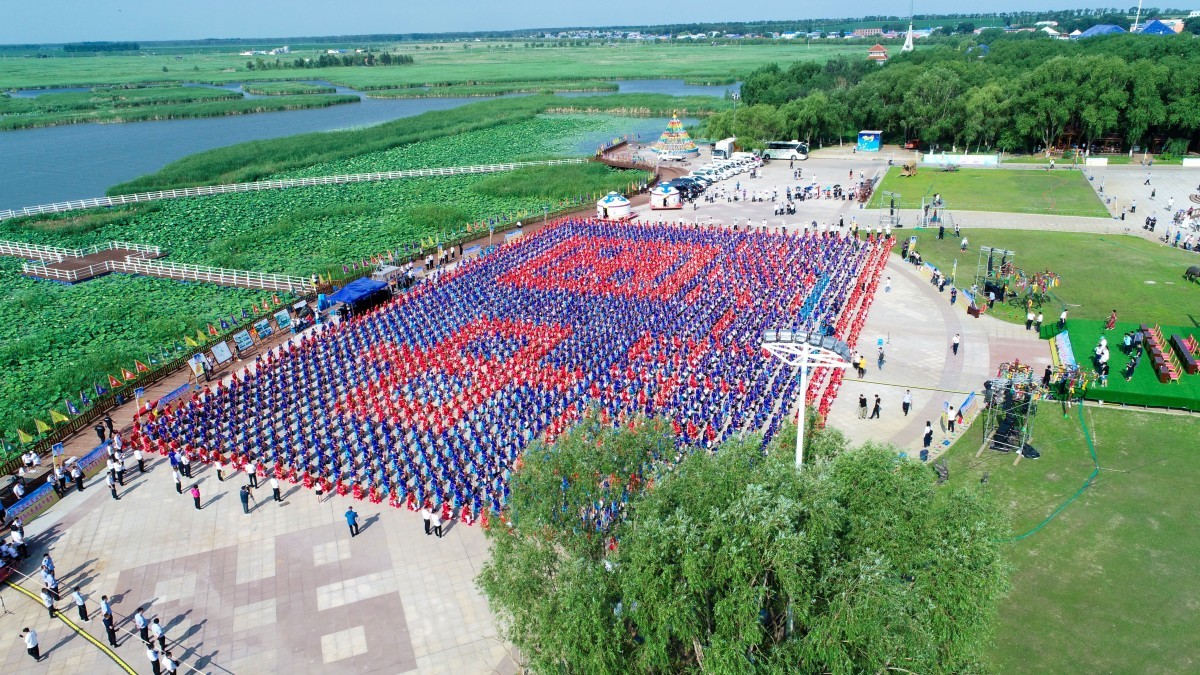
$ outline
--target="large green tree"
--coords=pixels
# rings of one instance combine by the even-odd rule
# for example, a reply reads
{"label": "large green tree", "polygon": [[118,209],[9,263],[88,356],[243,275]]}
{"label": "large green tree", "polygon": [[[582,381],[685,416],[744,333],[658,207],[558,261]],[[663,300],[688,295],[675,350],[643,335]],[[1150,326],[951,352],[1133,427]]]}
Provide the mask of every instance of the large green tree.
{"label": "large green tree", "polygon": [[652,421],[635,431],[617,430],[589,419],[552,447],[533,446],[513,478],[511,507],[487,529],[492,553],[477,579],[508,638],[519,648],[535,673],[965,672],[979,669],[999,598],[1006,589],[1006,570],[998,541],[1007,529],[999,508],[980,490],[939,487],[928,466],[900,458],[894,448],[870,446],[842,451],[843,439],[818,436],[812,441],[825,446],[803,472],[796,470],[786,434],[764,454],[758,437],[728,443],[712,454],[697,452],[679,458],[666,425]]}

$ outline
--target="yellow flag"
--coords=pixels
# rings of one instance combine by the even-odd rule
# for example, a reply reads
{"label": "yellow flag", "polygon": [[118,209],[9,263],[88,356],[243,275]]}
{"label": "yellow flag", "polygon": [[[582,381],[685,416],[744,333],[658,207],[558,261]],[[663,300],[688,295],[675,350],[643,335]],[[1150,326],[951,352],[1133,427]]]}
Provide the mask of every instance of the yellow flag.
{"label": "yellow flag", "polygon": [[190,347],[195,347],[199,345],[194,339],[189,336],[185,336],[185,344]]}
{"label": "yellow flag", "polygon": [[33,437],[24,431],[20,429],[17,430],[19,440],[21,443],[26,444],[33,442]]}
{"label": "yellow flag", "polygon": [[51,418],[53,423],[69,422],[70,420],[67,416],[56,410],[51,410]]}
{"label": "yellow flag", "polygon": [[206,343],[207,339],[202,330],[198,330],[197,335],[197,339],[200,344]]}
{"label": "yellow flag", "polygon": [[46,423],[39,419],[35,419],[35,426],[40,433],[45,433],[51,431],[51,427]]}

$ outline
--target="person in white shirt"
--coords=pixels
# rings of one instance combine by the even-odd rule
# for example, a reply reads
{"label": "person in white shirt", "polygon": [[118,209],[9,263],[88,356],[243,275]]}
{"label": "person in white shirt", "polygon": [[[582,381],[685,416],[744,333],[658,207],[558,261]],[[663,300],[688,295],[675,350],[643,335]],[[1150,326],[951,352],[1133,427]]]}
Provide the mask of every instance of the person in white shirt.
{"label": "person in white shirt", "polygon": [[443,535],[442,530],[442,521],[440,515],[436,510],[432,514],[432,526],[434,532],[438,538],[442,538]]}
{"label": "person in white shirt", "polygon": [[41,658],[37,633],[26,626],[23,631],[22,635],[28,654],[36,661],[40,662]]}
{"label": "person in white shirt", "polygon": [[270,483],[273,494],[274,501],[278,503],[282,503],[281,492],[281,487],[277,477],[271,476]]}
{"label": "person in white shirt", "polygon": [[431,525],[432,513],[428,506],[425,506],[419,511],[424,523],[424,531],[426,535],[432,534],[432,529]]}
{"label": "person in white shirt", "polygon": [[144,461],[144,457],[141,449],[135,449],[134,453],[134,457],[137,462],[140,474],[145,472]]}

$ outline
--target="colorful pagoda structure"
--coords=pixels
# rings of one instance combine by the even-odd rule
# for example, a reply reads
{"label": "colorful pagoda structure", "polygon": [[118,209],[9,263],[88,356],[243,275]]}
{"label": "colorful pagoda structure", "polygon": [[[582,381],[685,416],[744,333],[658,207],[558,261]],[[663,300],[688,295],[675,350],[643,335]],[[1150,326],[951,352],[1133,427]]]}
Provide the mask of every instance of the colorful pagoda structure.
{"label": "colorful pagoda structure", "polygon": [[682,122],[674,114],[666,129],[656,143],[652,145],[650,149],[657,154],[664,155],[695,156],[699,154],[699,149],[684,128]]}

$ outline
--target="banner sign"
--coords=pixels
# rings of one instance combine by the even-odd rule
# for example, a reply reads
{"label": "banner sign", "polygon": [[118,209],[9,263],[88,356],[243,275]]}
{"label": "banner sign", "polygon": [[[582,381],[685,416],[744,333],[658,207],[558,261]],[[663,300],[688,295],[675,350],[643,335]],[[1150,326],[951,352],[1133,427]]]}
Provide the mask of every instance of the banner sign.
{"label": "banner sign", "polygon": [[1068,333],[1064,330],[1054,337],[1054,350],[1057,355],[1061,365],[1069,367],[1076,367],[1077,365],[1073,352],[1071,341]]}
{"label": "banner sign", "polygon": [[185,394],[190,390],[191,386],[190,384],[185,384],[168,393],[159,399],[156,404],[156,409],[160,409],[164,407]]}
{"label": "banner sign", "polygon": [[994,167],[999,166],[999,155],[993,154],[943,154],[928,154],[921,158],[921,163],[943,166],[950,164],[962,166],[981,166]]}
{"label": "banner sign", "polygon": [[274,315],[278,329],[281,331],[288,329],[291,325],[291,320],[290,315],[287,310],[281,310]]}

